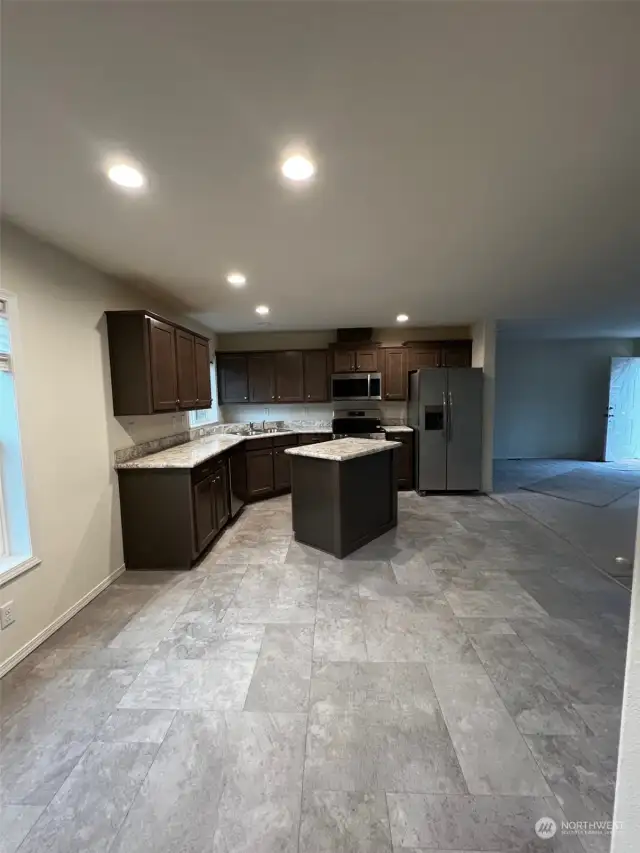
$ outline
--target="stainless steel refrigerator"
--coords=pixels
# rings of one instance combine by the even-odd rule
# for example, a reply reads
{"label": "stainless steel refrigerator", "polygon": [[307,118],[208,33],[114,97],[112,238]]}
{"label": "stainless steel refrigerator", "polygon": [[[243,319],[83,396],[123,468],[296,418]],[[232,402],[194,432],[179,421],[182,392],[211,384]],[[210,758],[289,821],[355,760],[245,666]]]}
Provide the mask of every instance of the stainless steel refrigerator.
{"label": "stainless steel refrigerator", "polygon": [[483,371],[479,368],[420,369],[410,375],[409,404],[408,408],[409,422],[415,433],[415,474],[416,492],[481,490],[482,446]]}

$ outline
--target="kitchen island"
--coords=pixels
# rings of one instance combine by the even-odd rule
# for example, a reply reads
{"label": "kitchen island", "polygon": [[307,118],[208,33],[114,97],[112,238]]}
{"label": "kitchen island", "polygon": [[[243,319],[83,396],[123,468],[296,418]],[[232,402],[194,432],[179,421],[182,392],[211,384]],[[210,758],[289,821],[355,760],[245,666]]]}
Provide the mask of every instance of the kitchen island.
{"label": "kitchen island", "polygon": [[289,448],[284,452],[291,457],[292,519],[294,536],[297,541],[342,558],[397,525],[397,481],[394,456],[401,442],[368,439],[345,438],[340,440],[307,446]]}

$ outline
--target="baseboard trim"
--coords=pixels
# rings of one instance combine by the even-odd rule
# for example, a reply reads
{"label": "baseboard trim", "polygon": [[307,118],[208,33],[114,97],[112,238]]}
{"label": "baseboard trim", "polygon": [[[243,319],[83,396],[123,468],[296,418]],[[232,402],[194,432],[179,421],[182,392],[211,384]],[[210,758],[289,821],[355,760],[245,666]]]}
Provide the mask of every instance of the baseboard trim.
{"label": "baseboard trim", "polygon": [[0,679],[6,674],[81,610],[106,588],[125,571],[125,565],[122,564],[66,611],[26,644],[12,655],[0,665]]}

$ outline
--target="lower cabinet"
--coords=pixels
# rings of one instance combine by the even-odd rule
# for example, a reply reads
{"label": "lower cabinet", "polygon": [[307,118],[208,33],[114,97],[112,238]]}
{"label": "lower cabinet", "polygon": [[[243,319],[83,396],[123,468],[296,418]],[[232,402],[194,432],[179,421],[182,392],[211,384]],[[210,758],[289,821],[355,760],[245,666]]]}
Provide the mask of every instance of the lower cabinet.
{"label": "lower cabinet", "polygon": [[262,498],[291,489],[290,461],[285,451],[288,447],[297,446],[298,438],[280,437],[269,439],[270,446],[246,451],[247,487],[247,499]]}
{"label": "lower cabinet", "polygon": [[247,470],[247,497],[252,498],[273,492],[274,486],[273,448],[266,448],[257,450],[249,450],[246,452]]}
{"label": "lower cabinet", "polygon": [[202,551],[227,523],[230,516],[227,467],[225,463],[217,467],[214,472],[193,486],[194,524],[196,552]]}
{"label": "lower cabinet", "polygon": [[291,474],[290,457],[285,453],[286,448],[282,447],[274,448],[273,464],[274,476],[274,491],[291,490]]}
{"label": "lower cabinet", "polygon": [[409,489],[413,488],[414,482],[414,468],[413,433],[401,432],[395,433],[387,432],[387,439],[401,442],[402,446],[396,449],[396,467],[398,488],[403,489]]}

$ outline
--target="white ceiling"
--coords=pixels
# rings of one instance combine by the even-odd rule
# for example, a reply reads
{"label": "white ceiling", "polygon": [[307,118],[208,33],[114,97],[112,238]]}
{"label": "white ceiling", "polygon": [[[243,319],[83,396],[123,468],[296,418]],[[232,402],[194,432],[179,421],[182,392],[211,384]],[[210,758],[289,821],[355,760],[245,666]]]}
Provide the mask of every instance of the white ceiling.
{"label": "white ceiling", "polygon": [[[618,3],[80,2],[3,3],[2,52],[2,200],[6,215],[110,271],[156,283],[179,297],[205,324],[224,331],[257,329],[256,303],[271,305],[270,329],[299,329],[359,325],[388,326],[400,310],[410,314],[411,325],[469,322],[482,317],[525,318],[583,315],[586,322],[640,335],[639,3]],[[318,155],[319,179],[306,192],[293,192],[279,183],[277,168],[280,149],[299,137]],[[114,190],[101,173],[103,157],[122,151],[133,154],[150,172],[149,194],[134,200]],[[244,270],[250,282],[242,292],[228,287],[223,276],[230,267]]]}

